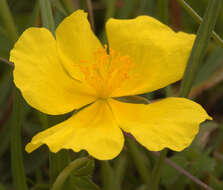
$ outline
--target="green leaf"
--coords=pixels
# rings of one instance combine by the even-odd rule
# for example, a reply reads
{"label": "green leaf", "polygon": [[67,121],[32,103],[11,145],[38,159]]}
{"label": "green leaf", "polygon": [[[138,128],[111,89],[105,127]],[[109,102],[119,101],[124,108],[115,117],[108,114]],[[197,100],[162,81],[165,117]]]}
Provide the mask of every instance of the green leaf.
{"label": "green leaf", "polygon": [[0,3],[0,17],[2,18],[4,26],[5,26],[8,36],[13,44],[14,43],[17,41],[17,40],[19,36],[18,35],[17,29],[14,22],[13,18],[8,6],[7,0],[1,0]]}
{"label": "green leaf", "polygon": [[142,104],[149,104],[150,102],[147,98],[140,96],[125,96],[121,97],[115,98],[116,100],[127,103]]}
{"label": "green leaf", "polygon": [[123,3],[122,7],[118,10],[117,15],[118,18],[125,19],[130,18],[135,7],[138,2],[138,0],[133,0],[131,1],[127,0],[123,0],[123,2],[121,3]]}
{"label": "green leaf", "polygon": [[[177,0],[180,5],[184,8],[197,23],[201,24],[203,21],[203,20],[198,14],[198,13],[193,10],[190,6],[190,5],[185,2],[185,0]],[[223,47],[223,41],[212,29],[211,33],[212,31],[212,36],[217,43]],[[196,1],[191,1],[194,3],[200,3],[196,5],[198,6],[196,6],[194,6],[198,8],[202,6],[199,6],[202,2],[198,1],[200,2]],[[218,6],[219,10],[221,7],[220,3]],[[217,17],[217,14],[216,15]]]}
{"label": "green leaf", "polygon": [[68,16],[68,14],[61,2],[61,0],[54,0],[53,3],[53,4],[57,10],[65,16]]}
{"label": "green leaf", "polygon": [[99,190],[100,188],[91,180],[90,176],[84,176],[80,177],[74,176],[76,177],[72,176],[70,178],[71,183],[71,187],[72,187],[76,190]]}
{"label": "green leaf", "polygon": [[[154,12],[159,12],[157,13],[160,14],[160,12],[156,11],[156,7],[157,1],[155,0],[140,0],[139,2],[138,0],[139,6],[137,10],[137,15],[154,15]],[[164,2],[164,4],[169,1],[165,0],[159,0],[162,1]]]}
{"label": "green leaf", "polygon": [[0,95],[0,107],[2,107],[10,96],[10,92],[12,88],[12,79],[11,74],[7,73],[6,72],[0,82],[0,90],[1,88]]}
{"label": "green leaf", "polygon": [[0,186],[0,190],[6,190],[6,189],[1,183]]}
{"label": "green leaf", "polygon": [[216,178],[215,176],[211,175],[210,178],[210,186],[213,187],[214,190],[222,190],[223,188],[223,182]]}
{"label": "green leaf", "polygon": [[115,16],[116,11],[116,7],[115,6],[117,2],[117,0],[109,0],[111,1],[106,1],[106,7],[105,20],[109,20],[108,19]]}
{"label": "green leaf", "polygon": [[[59,190],[61,189],[68,178],[68,177],[72,175],[73,177],[77,177],[77,180],[81,175],[83,178],[83,174],[86,174],[86,176],[90,175],[92,171],[92,166],[95,164],[90,163],[90,164],[87,162],[93,162],[93,160],[87,157],[82,157],[84,158],[80,158],[73,161],[66,167],[62,170],[62,171],[58,176],[54,184],[53,185],[51,190]],[[85,166],[87,166],[91,169],[89,169]],[[86,172],[90,172],[89,174]],[[79,171],[80,173],[77,172]],[[76,175],[73,175],[74,174]]]}
{"label": "green leaf", "polygon": [[10,58],[9,57],[9,52],[12,47],[12,44],[8,38],[8,37],[5,30],[0,26],[0,57],[2,57],[6,59]]}
{"label": "green leaf", "polygon": [[158,0],[157,5],[157,9],[159,21],[160,19],[164,24],[168,24],[169,12],[169,1],[165,0]]}
{"label": "green leaf", "polygon": [[55,25],[52,12],[51,4],[50,0],[39,0],[40,6],[41,15],[43,24],[43,26],[47,28],[53,33],[54,33],[55,27]]}
{"label": "green leaf", "polygon": [[202,66],[196,77],[196,79],[193,85],[196,86],[202,83],[207,80],[211,76],[221,67],[223,67],[223,48],[219,48],[221,47],[217,48],[211,53],[211,54],[206,61]]}
{"label": "green leaf", "polygon": [[14,186],[18,190],[28,190],[27,184],[26,183],[26,179],[24,170],[23,159],[22,150],[21,137],[22,117],[22,98],[20,93],[15,87],[14,96],[15,94],[14,100],[12,116],[11,131],[11,156],[12,174],[13,178]]}
{"label": "green leaf", "polygon": [[109,161],[102,161],[100,162],[101,166],[101,175],[103,190],[111,190],[115,189],[120,190],[117,188],[119,188],[113,168],[111,166]]}
{"label": "green leaf", "polygon": [[[164,185],[168,186],[173,184],[178,180],[181,175],[177,170],[169,165],[165,164],[163,167],[162,173],[161,176],[161,180]],[[185,156],[181,155],[176,155],[172,157],[171,156],[171,160],[177,164],[178,165],[184,168],[185,169],[187,165],[187,160]]]}
{"label": "green leaf", "polygon": [[95,163],[93,159],[90,159],[86,164],[80,167],[73,171],[73,176],[81,176],[79,177],[83,176],[87,176],[92,174],[94,170],[95,166]]}
{"label": "green leaf", "polygon": [[69,14],[73,13],[77,8],[75,5],[75,2],[72,0],[62,0],[62,2],[65,8]]}
{"label": "green leaf", "polygon": [[0,157],[6,152],[9,146],[10,140],[10,124],[9,126],[10,122],[8,120],[5,124],[5,126],[1,126],[4,128],[0,130],[0,137],[1,141],[0,146]]}
{"label": "green leaf", "polygon": [[142,181],[146,184],[151,182],[151,173],[152,173],[146,162],[147,159],[143,159],[143,155],[141,151],[139,150],[138,145],[135,140],[131,138],[126,136],[126,138],[125,138],[129,153],[132,158],[138,173]]}
{"label": "green leaf", "polygon": [[52,184],[54,183],[56,179],[64,168],[66,168],[66,167],[70,161],[69,152],[66,150],[62,150],[57,153],[51,153],[50,151],[49,156],[50,178],[50,184]]}
{"label": "green leaf", "polygon": [[39,14],[40,6],[38,0],[36,0],[35,3],[33,10],[29,18],[27,26],[28,27],[35,26],[33,27],[37,26],[37,23]]}
{"label": "green leaf", "polygon": [[180,96],[183,97],[188,97],[190,91],[192,87],[193,83],[200,68],[203,59],[205,55],[209,40],[216,23],[219,11],[221,6],[222,0],[212,0],[211,2],[210,0],[202,23],[199,28],[191,54],[189,58],[186,70],[184,74],[184,75],[180,90]]}
{"label": "green leaf", "polygon": [[191,166],[192,166],[190,170],[191,174],[198,177],[202,178],[206,175],[213,172],[215,168],[216,164],[216,161],[212,158],[203,153],[204,154],[200,154],[195,161],[193,161]]}
{"label": "green leaf", "polygon": [[209,142],[211,134],[211,133],[218,128],[218,124],[216,122],[212,121],[209,121],[205,122],[201,124],[199,132],[195,138],[193,142],[193,145],[195,145],[200,149],[198,150],[203,150],[205,147],[210,141]]}

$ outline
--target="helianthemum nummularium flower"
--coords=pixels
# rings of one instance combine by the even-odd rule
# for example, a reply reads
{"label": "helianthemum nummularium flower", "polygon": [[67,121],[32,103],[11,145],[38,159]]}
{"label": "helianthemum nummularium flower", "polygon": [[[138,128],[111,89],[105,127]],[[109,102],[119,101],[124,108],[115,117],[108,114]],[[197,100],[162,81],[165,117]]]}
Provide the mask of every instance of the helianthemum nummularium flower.
{"label": "helianthemum nummularium flower", "polygon": [[125,103],[117,100],[116,97],[129,96],[153,91],[161,88],[182,78],[195,36],[181,32],[177,33],[153,18],[146,16],[140,16],[135,19],[125,20],[109,19],[106,26],[109,48],[103,47],[91,30],[87,18],[87,14],[82,11],[78,10],[64,20],[56,30],[56,39],[46,28],[29,28],[22,35],[11,52],[10,61],[15,63],[14,81],[28,103],[35,108],[45,113],[55,115],[67,113],[80,108],[85,107],[65,121],[36,135],[26,147],[27,152],[31,152],[43,144],[47,144],[51,152],[56,152],[64,148],[79,151],[85,149],[95,158],[103,160],[111,159],[118,155],[123,147],[124,139],[122,130],[132,134],[138,142],[150,150],[157,151],[167,147],[173,150],[180,151],[189,146],[199,129],[199,124],[205,120],[210,118],[200,105],[190,100],[182,98],[167,98],[147,105],[143,104]]}

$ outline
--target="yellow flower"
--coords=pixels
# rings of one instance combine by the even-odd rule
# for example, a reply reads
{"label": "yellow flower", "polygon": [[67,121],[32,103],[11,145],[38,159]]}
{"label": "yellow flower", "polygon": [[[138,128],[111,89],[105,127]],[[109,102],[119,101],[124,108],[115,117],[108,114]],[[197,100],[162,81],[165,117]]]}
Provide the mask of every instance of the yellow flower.
{"label": "yellow flower", "polygon": [[207,119],[211,119],[200,105],[190,100],[182,98],[167,98],[157,102],[146,105],[120,102],[115,97],[129,96],[153,91],[166,86],[182,78],[186,64],[195,36],[181,32],[176,33],[152,17],[146,16],[140,16],[135,19],[125,20],[110,19],[106,25],[109,48],[103,47],[91,30],[87,18],[87,14],[82,11],[78,10],[64,20],[58,27],[56,31],[56,40],[46,28],[29,28],[22,35],[11,52],[10,61],[15,63],[14,78],[15,84],[21,91],[26,101],[35,108],[45,113],[54,115],[67,113],[86,106],[67,120],[36,135],[26,147],[26,152],[31,152],[46,143],[52,152],[56,152],[63,148],[78,151],[84,149],[95,158],[102,160],[112,159],[119,154],[123,147],[124,139],[121,129],[133,135],[137,141],[150,150],[158,151],[166,147],[176,151],[180,151],[189,146],[199,129],[199,124]]}

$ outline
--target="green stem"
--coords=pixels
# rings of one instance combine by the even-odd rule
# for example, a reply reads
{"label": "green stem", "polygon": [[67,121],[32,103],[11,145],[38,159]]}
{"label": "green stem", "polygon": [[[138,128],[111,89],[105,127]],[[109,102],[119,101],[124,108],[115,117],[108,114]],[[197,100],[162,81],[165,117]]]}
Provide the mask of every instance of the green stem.
{"label": "green stem", "polygon": [[62,170],[67,166],[70,161],[70,159],[69,152],[66,150],[63,150],[59,151],[59,152],[55,154],[56,153],[49,153],[49,160],[50,176],[50,184],[52,185]]}
{"label": "green stem", "polygon": [[128,149],[135,164],[137,170],[142,180],[145,184],[147,184],[151,182],[151,175],[150,171],[149,171],[147,166],[143,160],[142,159],[142,154],[139,150],[137,144],[134,140],[129,137],[126,137],[126,141],[128,148]]}
{"label": "green stem", "polygon": [[47,28],[54,34],[55,26],[54,20],[53,17],[51,4],[50,0],[39,0],[40,5],[40,9],[41,13],[42,21],[43,26]]}
{"label": "green stem", "polygon": [[116,178],[115,179],[115,174],[113,168],[110,166],[109,161],[102,161],[100,162],[101,164],[101,175],[103,190],[119,190]]}
{"label": "green stem", "polygon": [[121,190],[122,189],[121,187],[123,179],[124,179],[127,167],[128,160],[126,159],[128,159],[126,154],[122,153],[121,154],[118,159],[115,163],[115,169],[114,169],[116,181],[117,181],[117,190]]}
{"label": "green stem", "polygon": [[9,37],[14,44],[17,40],[19,36],[11,13],[7,3],[7,0],[0,0],[0,15],[3,21],[5,27],[7,31]]}
{"label": "green stem", "polygon": [[213,0],[209,1],[207,9],[205,13],[203,21],[199,28],[191,54],[189,58],[186,70],[184,74],[183,80],[181,85],[179,97],[188,97],[190,91],[192,87],[194,81],[201,65],[203,59],[205,55],[209,40],[211,38],[212,32],[215,26],[220,8],[221,6],[221,1],[223,0]]}
{"label": "green stem", "polygon": [[22,118],[22,98],[19,91],[15,88],[14,91],[14,100],[12,116],[11,131],[11,164],[12,172],[14,187],[18,190],[28,190],[27,184],[26,183],[26,179],[24,169],[23,160],[22,149],[21,138]]}
{"label": "green stem", "polygon": [[[159,189],[159,185],[161,174],[162,168],[165,161],[165,160],[167,153],[168,150],[167,149],[163,149],[165,150],[161,151],[160,155],[153,169],[152,176],[152,188],[153,190],[157,190]],[[149,183],[148,186],[149,188]]]}
{"label": "green stem", "polygon": [[[197,23],[201,24],[203,21],[203,20],[198,14],[198,13],[191,8],[190,5],[189,5],[183,0],[177,0],[180,5],[184,8]],[[221,46],[223,47],[223,41],[219,35],[213,30],[212,32],[212,36],[213,38],[216,42],[217,43]]]}
{"label": "green stem", "polygon": [[84,158],[80,158],[75,160],[68,165],[68,166],[64,168],[64,170],[60,173],[55,182],[53,185],[51,190],[61,190],[63,185],[66,180],[74,170],[76,170],[84,166],[88,165],[88,163],[90,160],[89,158],[85,157]]}

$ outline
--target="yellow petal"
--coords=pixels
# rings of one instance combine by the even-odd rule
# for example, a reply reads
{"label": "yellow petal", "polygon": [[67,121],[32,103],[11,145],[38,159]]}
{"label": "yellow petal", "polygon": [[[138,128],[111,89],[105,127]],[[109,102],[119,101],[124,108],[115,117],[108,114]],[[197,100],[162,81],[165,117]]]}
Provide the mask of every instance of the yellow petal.
{"label": "yellow petal", "polygon": [[94,59],[94,54],[97,49],[102,47],[101,43],[97,38],[92,31],[89,23],[87,19],[87,13],[79,9],[69,16],[65,18],[62,22],[58,27],[56,31],[56,36],[57,44],[61,59],[63,60],[66,69],[75,79],[83,80],[83,73],[81,73],[77,65],[82,64],[80,65],[85,65],[91,64]]}
{"label": "yellow petal", "polygon": [[114,119],[111,111],[106,102],[101,100],[99,100],[86,108],[85,108],[69,119],[65,121],[36,135],[32,140],[26,147],[26,152],[31,152],[43,144],[47,144],[52,152],[56,152],[63,148],[67,149],[71,149],[77,152],[83,149],[88,150],[89,154],[98,159],[103,160],[107,160],[113,158],[119,154],[123,146],[124,140],[122,132]]}
{"label": "yellow petal", "polygon": [[113,93],[114,97],[140,94],[156,90],[176,81],[182,78],[185,68],[195,37],[195,35],[183,33],[183,32],[176,33],[167,26],[161,23],[157,20],[148,16],[140,16],[134,19],[125,20],[111,19],[107,22],[106,27],[109,45],[115,52],[119,52],[122,56],[126,55],[129,56],[135,66],[131,74],[131,78],[118,90]]}
{"label": "yellow petal", "polygon": [[132,134],[136,139],[140,143],[148,149],[152,151],[158,151],[166,147],[176,151],[180,151],[190,145],[195,136],[199,130],[199,124],[207,119],[211,119],[202,107],[198,104],[190,100],[183,98],[166,98],[166,99],[146,105],[139,104],[123,103],[112,99],[109,101],[115,116],[122,129]]}
{"label": "yellow petal", "polygon": [[10,53],[10,61],[14,62],[15,66],[14,73],[14,81],[16,85],[21,91],[25,99],[30,105],[39,110],[48,114],[61,114],[66,113],[90,103],[95,100],[94,93],[80,82],[73,79],[65,72],[59,60],[57,53],[55,40],[51,33],[47,29],[41,28],[28,28],[22,35]]}

